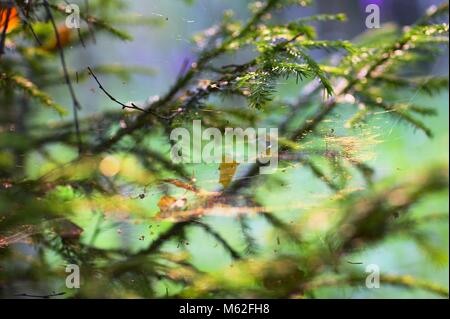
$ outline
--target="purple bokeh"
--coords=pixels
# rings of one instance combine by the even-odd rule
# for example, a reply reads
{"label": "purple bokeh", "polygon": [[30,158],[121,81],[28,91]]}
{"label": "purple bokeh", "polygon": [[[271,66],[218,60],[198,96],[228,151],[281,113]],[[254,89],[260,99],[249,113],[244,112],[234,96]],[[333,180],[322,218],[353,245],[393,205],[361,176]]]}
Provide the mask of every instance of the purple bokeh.
{"label": "purple bokeh", "polygon": [[385,1],[383,0],[360,0],[360,5],[363,9],[364,8],[371,4],[375,4],[382,8]]}

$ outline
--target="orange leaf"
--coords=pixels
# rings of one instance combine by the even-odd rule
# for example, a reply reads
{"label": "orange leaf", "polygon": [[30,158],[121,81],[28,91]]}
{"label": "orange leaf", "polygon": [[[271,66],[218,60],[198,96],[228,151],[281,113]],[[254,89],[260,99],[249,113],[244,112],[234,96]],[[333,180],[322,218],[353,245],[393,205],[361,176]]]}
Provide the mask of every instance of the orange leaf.
{"label": "orange leaf", "polygon": [[157,204],[160,209],[161,212],[169,210],[175,203],[177,200],[173,197],[166,195],[164,196],[162,196]]}
{"label": "orange leaf", "polygon": [[[71,29],[65,26],[65,25],[62,25],[58,26],[57,31],[58,32],[61,45],[63,48],[67,46],[71,42],[72,38]],[[42,48],[47,51],[54,51],[58,49],[58,45],[57,40],[55,35],[53,35],[53,36]]]}
{"label": "orange leaf", "polygon": [[220,173],[220,177],[219,181],[223,186],[225,188],[230,184],[236,172],[238,164],[240,163],[238,163],[234,161],[230,163],[222,162],[220,165],[219,169]]}
{"label": "orange leaf", "polygon": [[[6,33],[8,33],[17,28],[20,24],[20,18],[18,14],[17,10],[15,7],[11,8],[10,13],[8,24],[6,31]],[[3,32],[3,29],[5,25],[7,18],[8,10],[5,8],[0,8],[0,32]]]}

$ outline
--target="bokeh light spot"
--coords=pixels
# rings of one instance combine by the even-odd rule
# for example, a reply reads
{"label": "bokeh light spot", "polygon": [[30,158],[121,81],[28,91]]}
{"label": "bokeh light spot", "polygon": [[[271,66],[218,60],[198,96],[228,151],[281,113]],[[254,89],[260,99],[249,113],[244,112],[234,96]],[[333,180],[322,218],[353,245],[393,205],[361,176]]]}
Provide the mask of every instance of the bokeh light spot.
{"label": "bokeh light spot", "polygon": [[120,170],[120,161],[117,157],[109,155],[109,156],[104,157],[100,163],[99,168],[102,174],[109,177],[115,176]]}

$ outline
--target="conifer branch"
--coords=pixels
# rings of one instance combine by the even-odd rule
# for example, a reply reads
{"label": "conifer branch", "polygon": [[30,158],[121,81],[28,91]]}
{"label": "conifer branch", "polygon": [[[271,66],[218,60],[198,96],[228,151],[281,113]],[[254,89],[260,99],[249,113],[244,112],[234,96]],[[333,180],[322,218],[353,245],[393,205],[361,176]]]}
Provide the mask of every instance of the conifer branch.
{"label": "conifer branch", "polygon": [[216,231],[209,225],[203,222],[197,220],[193,220],[192,224],[198,226],[204,230],[206,232],[215,238],[224,248],[230,255],[234,260],[240,260],[241,258],[240,254]]}

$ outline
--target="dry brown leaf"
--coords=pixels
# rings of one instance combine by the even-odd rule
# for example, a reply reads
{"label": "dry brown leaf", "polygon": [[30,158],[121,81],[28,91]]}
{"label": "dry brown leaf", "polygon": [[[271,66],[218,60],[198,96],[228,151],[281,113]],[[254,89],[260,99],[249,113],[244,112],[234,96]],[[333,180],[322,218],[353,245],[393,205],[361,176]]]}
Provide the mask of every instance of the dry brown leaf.
{"label": "dry brown leaf", "polygon": [[240,163],[238,163],[234,161],[230,163],[225,162],[221,163],[219,169],[220,173],[220,177],[219,181],[225,189],[230,184],[236,172],[238,164]]}
{"label": "dry brown leaf", "polygon": [[182,188],[189,191],[196,193],[198,192],[198,190],[194,185],[186,183],[182,181],[175,179],[165,179],[164,182],[171,184],[177,187]]}

